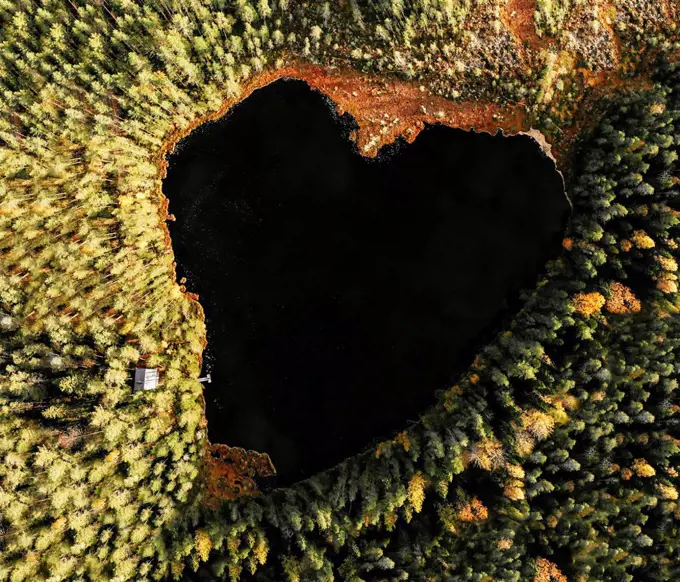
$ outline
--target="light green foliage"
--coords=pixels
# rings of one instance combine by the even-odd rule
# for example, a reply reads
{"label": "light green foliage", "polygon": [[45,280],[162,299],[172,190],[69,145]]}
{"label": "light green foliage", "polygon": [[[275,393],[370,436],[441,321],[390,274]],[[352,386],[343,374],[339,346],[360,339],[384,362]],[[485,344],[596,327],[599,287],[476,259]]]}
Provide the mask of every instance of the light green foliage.
{"label": "light green foliage", "polygon": [[560,31],[565,19],[573,5],[583,4],[583,0],[579,1],[567,0],[537,0],[537,9],[534,16],[536,27],[539,34],[546,33],[552,36],[557,35]]}
{"label": "light green foliage", "polygon": [[[0,580],[155,580],[175,576],[209,555],[212,571],[233,580],[252,570],[271,580],[386,579],[531,579],[536,565],[527,555],[568,552],[572,572],[594,579],[632,580],[641,566],[652,580],[667,580],[678,557],[676,441],[678,297],[673,265],[677,258],[679,77],[670,67],[652,89],[613,108],[598,129],[570,191],[575,211],[569,229],[572,249],[552,264],[508,330],[482,352],[477,367],[378,456],[374,449],[285,491],[225,504],[216,512],[201,509],[200,459],[206,443],[198,370],[205,332],[200,311],[179,289],[162,228],[159,163],[161,146],[170,135],[237,96],[250,76],[288,55],[422,79],[433,92],[507,98],[490,79],[499,75],[534,96],[531,77],[498,60],[479,58],[488,47],[467,27],[478,3],[462,0],[314,2],[201,0],[76,2],[53,0],[37,3],[0,0]],[[584,317],[575,311],[570,298],[583,291],[609,294],[611,280],[634,281],[644,306],[638,314]],[[128,381],[141,355],[164,370],[160,390],[133,394]],[[460,519],[473,494],[481,497],[489,518]],[[640,230],[655,243],[622,250]],[[546,400],[571,396],[578,405],[566,411]],[[473,46],[474,67],[458,60],[462,46]],[[538,5],[558,25],[562,8]],[[550,438],[532,439],[542,428]],[[468,461],[473,450],[479,469]]]}

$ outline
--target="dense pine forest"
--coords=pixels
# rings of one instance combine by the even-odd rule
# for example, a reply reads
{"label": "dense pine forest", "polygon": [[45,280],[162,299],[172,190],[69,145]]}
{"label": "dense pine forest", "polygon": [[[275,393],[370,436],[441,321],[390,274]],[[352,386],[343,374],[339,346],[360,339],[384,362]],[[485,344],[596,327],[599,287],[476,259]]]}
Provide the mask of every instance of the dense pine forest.
{"label": "dense pine forest", "polygon": [[[680,227],[680,76],[677,1],[536,2],[527,24],[518,2],[495,0],[348,0],[344,2],[295,2],[287,0],[0,1],[0,581],[225,579],[286,581],[345,580],[670,581],[680,579],[680,487],[678,269]],[[480,352],[457,383],[437,394],[437,404],[388,440],[289,488],[258,494],[252,476],[266,472],[266,461],[252,452],[235,484],[227,450],[208,442],[200,371],[206,333],[201,304],[177,277],[166,221],[173,219],[161,190],[167,155],[179,138],[207,119],[222,114],[262,80],[304,64],[397,79],[465,107],[474,102],[498,109],[497,126],[505,128],[510,108],[521,108],[522,129],[539,128],[556,148],[573,208],[559,256],[549,262],[510,323]],[[133,391],[131,377],[139,365],[160,369],[161,382],[157,390]]]}

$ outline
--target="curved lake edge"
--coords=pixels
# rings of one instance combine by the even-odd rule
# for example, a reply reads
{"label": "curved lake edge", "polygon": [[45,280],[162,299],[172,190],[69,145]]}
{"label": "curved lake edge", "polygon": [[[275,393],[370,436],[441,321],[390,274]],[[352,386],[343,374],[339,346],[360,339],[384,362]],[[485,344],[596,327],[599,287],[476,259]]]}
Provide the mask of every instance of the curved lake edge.
{"label": "curved lake edge", "polygon": [[[311,92],[320,96],[327,105],[327,112],[331,114],[335,122],[339,122],[343,124],[343,137],[351,148],[354,155],[357,155],[370,163],[375,162],[381,162],[386,157],[390,157],[403,148],[409,141],[405,139],[398,139],[394,142],[381,147],[379,151],[373,156],[364,155],[358,151],[357,143],[351,139],[347,139],[350,134],[356,127],[356,120],[350,115],[346,113],[340,115],[334,106],[336,104],[325,93],[312,89]],[[513,313],[518,310],[514,307],[510,307],[499,315],[499,321],[494,321],[486,328],[482,330],[481,334],[474,343],[476,346],[465,351],[470,352],[470,356],[482,345],[486,343],[498,333],[499,328],[504,322],[508,321],[509,312]],[[515,133],[506,135],[500,128],[494,133],[488,131],[476,132],[468,132],[455,128],[462,133],[487,134],[492,137],[514,137],[521,134]],[[553,176],[556,171],[554,159],[545,152],[538,141],[535,136],[527,135],[527,137],[532,137],[534,142],[531,147],[539,146],[538,148],[551,163],[551,172]],[[465,356],[469,363],[460,366],[452,367],[452,375],[459,376],[468,368],[471,357]],[[535,278],[533,283],[521,286],[523,287],[516,291],[517,296],[522,291],[533,288],[536,280],[540,277],[543,267],[535,274]],[[207,121],[221,121],[229,117],[234,113],[238,111],[239,107],[232,107],[226,114],[221,117],[216,117]],[[447,124],[437,122],[432,124],[428,123],[424,125],[424,129],[428,129],[440,126],[444,128],[449,128]],[[379,437],[373,438],[371,442],[377,442],[398,431],[393,430],[389,433],[386,433]],[[560,233],[563,232],[569,213],[564,215]],[[419,409],[416,418],[419,419],[422,414],[426,412],[426,409]],[[203,358],[208,352],[210,347],[201,354],[201,363],[204,363]],[[281,79],[287,81],[299,81],[301,80],[286,77]],[[564,181],[562,173],[556,172],[560,177],[560,181],[563,187]],[[192,301],[198,298],[195,294],[187,294]],[[204,324],[206,320],[205,313],[201,307],[201,314]],[[565,201],[571,211],[571,203],[565,195]],[[557,196],[557,189],[555,186],[550,193],[551,197],[553,193]],[[174,151],[179,140],[173,144],[170,151]],[[165,169],[167,174],[168,160],[165,158]],[[332,466],[322,470],[322,472],[338,465],[334,463]],[[204,393],[204,414],[206,414],[205,409],[206,403]],[[292,484],[286,484],[279,488],[286,488]],[[369,442],[366,446],[369,450],[371,446]],[[560,192],[565,192],[562,186]],[[189,130],[184,137],[190,134]],[[554,258],[553,254],[548,260]],[[303,480],[309,477],[305,477],[299,480]],[[417,421],[406,421],[409,422],[419,422]],[[163,196],[166,201],[169,200]],[[342,464],[343,460],[338,463]],[[309,88],[309,83],[306,87]],[[415,142],[415,139],[410,142]],[[351,457],[356,455],[349,455]]]}

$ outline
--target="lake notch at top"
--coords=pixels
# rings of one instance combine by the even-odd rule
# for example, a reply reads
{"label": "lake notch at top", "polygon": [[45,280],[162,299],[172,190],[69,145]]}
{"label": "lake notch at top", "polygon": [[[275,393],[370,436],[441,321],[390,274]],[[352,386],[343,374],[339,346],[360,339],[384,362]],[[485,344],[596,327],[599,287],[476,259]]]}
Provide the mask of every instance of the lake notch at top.
{"label": "lake notch at top", "polygon": [[517,309],[519,289],[533,287],[546,261],[557,256],[570,207],[554,164],[530,137],[480,134],[429,124],[411,145],[402,140],[381,150],[377,159],[363,158],[348,135],[358,127],[349,115],[338,116],[327,98],[298,80],[280,80],[256,91],[219,120],[203,125],[180,142],[170,158],[163,189],[177,222],[169,225],[179,277],[186,276],[188,290],[198,293],[206,315],[208,342],[203,365],[211,370],[213,383],[205,387],[209,440],[268,453],[277,469],[276,485],[285,486],[332,466],[403,429],[434,403],[435,390],[449,388],[481,347]]}

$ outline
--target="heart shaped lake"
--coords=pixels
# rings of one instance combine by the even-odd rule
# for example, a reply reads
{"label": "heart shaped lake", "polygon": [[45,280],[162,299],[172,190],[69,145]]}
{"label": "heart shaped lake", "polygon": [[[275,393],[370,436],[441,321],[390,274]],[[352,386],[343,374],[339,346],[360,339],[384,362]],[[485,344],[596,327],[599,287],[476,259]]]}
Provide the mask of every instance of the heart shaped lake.
{"label": "heart shaped lake", "polygon": [[469,133],[441,126],[427,126],[410,146],[402,141],[382,149],[377,159],[363,158],[348,136],[357,126],[349,115],[338,117],[328,99],[299,80],[281,80],[255,92],[223,118],[204,125],[182,140],[171,157],[163,188],[177,221],[169,226],[180,277],[186,276],[188,290],[198,293],[206,315],[208,342],[203,369],[212,373],[212,384],[205,385],[209,440],[269,453],[278,472],[277,485],[289,484],[327,468],[408,426],[433,402],[435,390],[449,387],[481,347],[518,308],[519,289],[533,287],[545,262],[558,255],[569,209],[560,175],[532,138]]}

